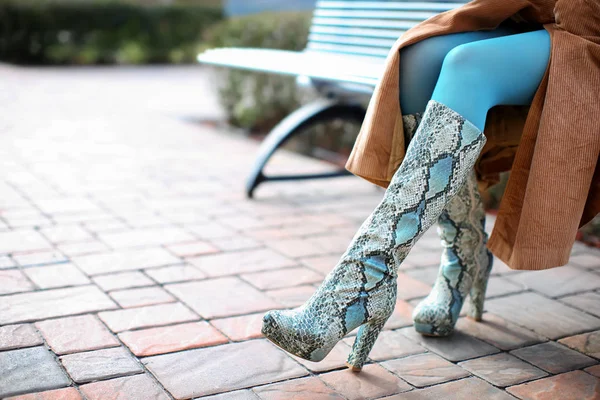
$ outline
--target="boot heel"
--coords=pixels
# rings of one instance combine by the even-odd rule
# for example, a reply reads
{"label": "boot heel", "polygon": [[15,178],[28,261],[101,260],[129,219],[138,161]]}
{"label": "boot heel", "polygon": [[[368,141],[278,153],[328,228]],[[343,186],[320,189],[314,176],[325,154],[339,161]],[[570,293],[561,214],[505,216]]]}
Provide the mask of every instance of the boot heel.
{"label": "boot heel", "polygon": [[360,327],[347,361],[346,364],[352,371],[359,372],[366,361],[370,352],[373,347],[378,336],[388,318],[382,321],[380,320],[376,322],[368,322]]}
{"label": "boot heel", "polygon": [[487,268],[479,270],[470,291],[471,305],[467,315],[470,318],[476,321],[481,321],[484,308],[485,297],[489,278],[492,269],[493,257],[491,253],[487,250],[488,264]]}

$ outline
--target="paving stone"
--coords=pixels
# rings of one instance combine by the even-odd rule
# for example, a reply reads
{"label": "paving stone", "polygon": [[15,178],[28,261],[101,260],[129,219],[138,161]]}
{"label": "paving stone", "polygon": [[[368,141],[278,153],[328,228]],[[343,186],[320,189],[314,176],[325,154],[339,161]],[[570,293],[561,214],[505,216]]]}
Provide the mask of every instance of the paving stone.
{"label": "paving stone", "polygon": [[64,387],[69,385],[69,380],[50,352],[43,347],[35,347],[31,348],[0,352],[0,390],[0,397],[5,397],[27,393],[59,388]]}
{"label": "paving stone", "polygon": [[52,227],[42,228],[40,231],[50,242],[55,243],[61,243],[72,242],[85,241],[93,239],[93,236],[86,230],[80,226],[76,225],[58,225]]}
{"label": "paving stone", "polygon": [[[259,387],[253,389],[259,398],[265,400],[273,400],[303,398],[314,400],[343,400],[344,398],[326,385],[319,379],[315,377],[307,377]],[[215,400],[222,400],[215,395]],[[247,399],[253,399],[249,394]],[[247,398],[240,396],[240,400]],[[238,400],[234,396],[232,399]],[[207,399],[213,399],[211,396]],[[225,396],[224,400],[229,398]]]}
{"label": "paving stone", "polygon": [[395,329],[412,325],[413,321],[412,316],[414,308],[411,304],[403,300],[397,299],[394,310],[392,314],[384,326],[384,329]]}
{"label": "paving stone", "polygon": [[134,329],[158,326],[198,320],[199,318],[186,307],[180,303],[171,303],[130,309],[104,312],[97,314],[100,318],[112,331],[116,333]]}
{"label": "paving stone", "polygon": [[215,277],[252,272],[278,269],[297,265],[296,262],[273,251],[268,249],[251,250],[238,252],[217,254],[187,259],[190,263],[197,267],[211,277]]}
{"label": "paving stone", "polygon": [[268,247],[285,256],[291,258],[296,258],[320,255],[331,253],[333,252],[323,248],[318,242],[307,239],[298,239],[294,238],[292,239],[288,239],[272,240],[266,243]]}
{"label": "paving stone", "polygon": [[207,242],[201,241],[193,241],[195,242],[176,244],[167,246],[167,249],[177,256],[180,257],[188,257],[197,256],[216,253],[220,251],[218,248]]}
{"label": "paving stone", "polygon": [[76,286],[89,284],[90,280],[78,269],[73,264],[57,264],[55,265],[51,265],[27,268],[24,272],[39,288],[46,289],[70,286]]}
{"label": "paving stone", "polygon": [[508,388],[507,391],[518,398],[524,400],[566,399],[591,400],[600,398],[600,379],[580,371],[571,372],[549,377],[535,381]]}
{"label": "paving stone", "polygon": [[86,198],[64,197],[57,198],[43,199],[38,199],[36,202],[37,206],[46,214],[73,213],[81,213],[99,211],[99,207],[90,200]]}
{"label": "paving stone", "polygon": [[0,269],[10,269],[16,267],[16,265],[17,265],[13,259],[8,256],[4,255],[2,256],[0,256]]}
{"label": "paving stone", "polygon": [[565,266],[555,269],[550,269],[539,271],[529,271],[511,275],[508,279],[522,284],[549,297],[557,297],[596,289],[600,288],[600,276],[596,274],[571,266]]}
{"label": "paving stone", "polygon": [[[418,267],[439,266],[441,258],[442,250],[440,246],[438,251],[411,251],[402,264],[408,264],[412,266]],[[439,243],[440,239],[435,237],[435,242]]]}
{"label": "paving stone", "polygon": [[554,342],[549,342],[514,350],[510,353],[544,370],[553,374],[557,374],[586,367],[597,363],[595,360],[580,353]]}
{"label": "paving stone", "polygon": [[29,252],[43,250],[48,250],[52,248],[51,244],[38,232],[33,230],[24,229],[20,230],[16,230],[12,231],[0,232],[0,254]]}
{"label": "paving stone", "polygon": [[341,368],[347,368],[346,363],[349,354],[352,348],[343,341],[339,341],[325,359],[319,362],[313,362],[305,360],[295,356],[290,356],[309,370],[313,372],[324,372]]}
{"label": "paving stone", "polygon": [[[593,253],[588,252],[580,254],[577,254],[570,257],[569,263],[582,267],[595,269],[600,267],[600,256],[597,251]],[[589,249],[584,249],[587,251]]]}
{"label": "paving stone", "polygon": [[491,313],[484,313],[482,321],[477,322],[470,318],[463,317],[458,320],[455,329],[486,342],[502,350],[510,350],[546,341],[543,337],[509,322]]}
{"label": "paving stone", "polygon": [[183,301],[206,319],[246,314],[259,311],[264,311],[280,307],[279,304],[269,298],[248,284],[235,277],[228,277],[195,282],[176,284],[172,284],[165,286],[170,292]]}
{"label": "paving stone", "polygon": [[118,341],[95,316],[89,315],[80,316],[43,321],[36,323],[36,326],[44,337],[46,341],[53,351],[59,355],[119,346]]}
{"label": "paving stone", "polygon": [[402,334],[431,351],[440,355],[448,360],[456,362],[492,354],[499,352],[497,348],[477,339],[460,332],[455,332],[451,336],[443,338],[433,337],[427,337],[418,333],[411,327],[401,329]]}
{"label": "paving stone", "polygon": [[600,377],[600,365],[595,365],[584,369],[586,372],[597,377]]}
{"label": "paving stone", "polygon": [[351,400],[374,399],[408,391],[413,388],[405,382],[382,367],[376,364],[373,364],[364,366],[360,373],[351,372],[349,369],[327,373],[319,376],[324,382],[348,399]]}
{"label": "paving stone", "polygon": [[431,292],[432,287],[421,282],[413,278],[406,274],[402,273],[398,273],[398,299],[405,300],[427,296]]}
{"label": "paving stone", "polygon": [[24,292],[31,291],[35,289],[33,285],[21,271],[16,269],[12,269],[8,270],[0,270],[0,294],[6,294]]}
{"label": "paving stone", "polygon": [[503,261],[496,257],[494,257],[493,264],[492,275],[498,275],[505,276],[517,273],[521,272],[520,271],[511,269],[508,265],[506,265]]}
{"label": "paving stone", "polygon": [[[378,337],[373,348],[369,354],[369,359],[379,361],[393,359],[426,352],[426,349],[414,342],[410,340],[399,331],[382,331]],[[349,346],[353,345],[355,338],[353,337],[344,339],[344,340]]]}
{"label": "paving stone", "polygon": [[501,353],[459,363],[459,366],[465,369],[496,386],[503,387],[509,386],[541,378],[549,374],[509,354]]}
{"label": "paving stone", "polygon": [[44,344],[40,336],[33,326],[29,324],[21,324],[19,325],[11,325],[0,327],[0,351],[29,347]]}
{"label": "paving stone", "polygon": [[260,313],[228,318],[216,319],[211,320],[210,323],[234,341],[243,341],[251,339],[258,338],[263,336],[261,332],[264,312]]}
{"label": "paving stone", "polygon": [[134,375],[120,378],[97,382],[92,383],[81,386],[80,389],[85,396],[90,400],[123,399],[165,400],[169,399],[168,395],[147,375]]}
{"label": "paving stone", "polygon": [[241,278],[259,289],[263,290],[276,289],[301,285],[306,284],[313,284],[323,282],[323,276],[305,267],[298,267],[296,268],[288,268],[272,271],[247,274],[242,275]]}
{"label": "paving stone", "polygon": [[86,274],[91,275],[101,274],[124,271],[163,266],[180,263],[182,261],[161,247],[148,249],[121,251],[103,254],[75,257],[73,258],[73,262],[83,270]]}
{"label": "paving stone", "polygon": [[428,267],[424,267],[404,270],[405,274],[429,286],[433,286],[437,278],[439,270],[439,265]]}
{"label": "paving stone", "polygon": [[94,241],[60,244],[56,247],[63,253],[72,258],[75,257],[102,253],[106,253],[110,251],[110,248],[102,242],[96,240]]}
{"label": "paving stone", "polygon": [[176,301],[175,298],[158,286],[156,286],[143,288],[123,290],[110,292],[109,294],[121,307],[126,308],[145,306],[166,303],[172,302]]}
{"label": "paving stone", "polygon": [[180,266],[175,266],[156,268],[145,270],[145,273],[161,284],[166,283],[179,282],[204,279],[207,275],[195,267],[186,265],[178,265]]}
{"label": "paving stone", "polygon": [[215,394],[289,379],[306,375],[306,371],[281,351],[265,340],[254,340],[249,342],[227,344],[219,346],[145,358],[143,362],[147,367],[176,399],[185,399],[196,396]]}
{"label": "paving stone", "polygon": [[299,259],[301,263],[314,270],[320,273],[324,276],[328,275],[331,272],[338,262],[341,256],[324,255],[326,256],[308,257]]}
{"label": "paving stone", "polygon": [[111,247],[116,249],[132,247],[146,247],[160,245],[165,245],[195,241],[194,237],[182,229],[175,227],[161,227],[159,228],[150,228],[138,229],[122,232],[101,233],[98,235],[100,239]]}
{"label": "paving stone", "polygon": [[4,296],[0,305],[0,324],[6,324],[31,321],[84,313],[112,309],[117,308],[117,305],[106,295],[97,288],[93,286],[84,286],[80,287],[50,290],[39,292],[26,293]]}
{"label": "paving stone", "polygon": [[119,338],[123,341],[136,356],[141,357],[161,354],[227,343],[228,339],[205,321],[191,323],[174,325],[166,327],[147,329],[129,332],[124,332],[119,334]]}
{"label": "paving stone", "polygon": [[420,354],[404,358],[382,362],[381,365],[402,378],[412,385],[418,387],[424,387],[441,383],[469,376],[468,372],[461,368],[434,354],[428,353],[424,354]]}
{"label": "paving stone", "polygon": [[230,252],[244,250],[255,249],[260,248],[265,246],[262,243],[252,238],[243,236],[234,236],[230,237],[211,239],[211,243],[219,250],[225,252]]}
{"label": "paving stone", "polygon": [[305,303],[316,291],[316,287],[311,285],[303,285],[299,286],[266,291],[265,294],[277,302],[285,307],[290,308],[299,306]]}
{"label": "paving stone", "polygon": [[593,315],[600,318],[600,294],[595,292],[589,292],[561,298],[560,301],[585,312]]}
{"label": "paving stone", "polygon": [[67,262],[68,260],[63,254],[55,250],[45,251],[31,253],[16,254],[11,257],[20,265],[24,267],[46,265]]}
{"label": "paving stone", "polygon": [[204,400],[259,400],[259,397],[255,393],[250,390],[240,390],[216,395],[210,396],[205,396],[200,399]]}
{"label": "paving stone", "polygon": [[223,238],[233,236],[237,234],[236,231],[217,222],[202,222],[204,223],[193,225],[187,228],[202,239],[206,239]]}
{"label": "paving stone", "polygon": [[70,376],[77,383],[81,383],[127,375],[144,371],[137,361],[123,348],[119,347],[115,348],[99,350],[62,356],[60,360]]}
{"label": "paving stone", "polygon": [[523,292],[526,288],[523,284],[514,282],[504,277],[500,276],[491,276],[488,282],[486,293],[486,298],[491,298],[499,296],[503,296],[509,294]]}
{"label": "paving stone", "polygon": [[135,288],[138,287],[151,286],[155,284],[150,278],[141,272],[135,271],[131,272],[126,272],[97,276],[92,278],[95,284],[105,291],[109,291],[121,289]]}
{"label": "paving stone", "polygon": [[71,387],[67,388],[27,394],[8,398],[5,400],[83,400],[81,396],[77,390]]}
{"label": "paving stone", "polygon": [[124,230],[128,229],[127,225],[120,221],[116,219],[107,219],[103,220],[84,222],[84,226],[90,231],[96,234],[103,232],[106,232]]}
{"label": "paving stone", "polygon": [[593,332],[573,336],[559,340],[559,344],[560,343],[567,346],[581,353],[586,354],[595,358],[600,358],[600,331],[595,331]]}
{"label": "paving stone", "polygon": [[570,307],[566,306],[555,300],[548,299],[534,293],[523,293],[489,300],[485,303],[487,310],[503,318],[543,336],[554,339],[572,335],[600,328],[600,319],[596,318]]}
{"label": "paving stone", "polygon": [[505,392],[477,378],[472,377],[452,382],[446,383],[393,396],[386,398],[386,400],[437,400],[441,399],[448,400],[480,399],[491,400],[514,400],[514,398]]}

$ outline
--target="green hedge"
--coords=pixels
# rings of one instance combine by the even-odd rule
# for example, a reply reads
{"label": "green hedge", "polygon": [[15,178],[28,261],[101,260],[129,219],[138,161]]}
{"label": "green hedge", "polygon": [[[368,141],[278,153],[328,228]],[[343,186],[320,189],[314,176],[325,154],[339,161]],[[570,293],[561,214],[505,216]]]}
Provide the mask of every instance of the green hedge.
{"label": "green hedge", "polygon": [[138,5],[130,3],[99,1],[68,1],[54,2],[44,1],[0,0],[0,61],[33,64],[73,64],[124,63],[129,64],[175,62],[193,62],[204,29],[223,18],[220,8],[201,6],[195,4],[155,5]]}
{"label": "green hedge", "polygon": [[[266,132],[300,105],[300,94],[296,91],[295,79],[277,75],[226,69],[219,70],[219,92],[221,102],[228,114],[229,123],[253,131]],[[222,22],[209,29],[204,36],[203,46],[210,48],[215,47],[246,47],[291,50],[301,51],[306,46],[312,13],[262,13],[254,15],[232,18]]]}

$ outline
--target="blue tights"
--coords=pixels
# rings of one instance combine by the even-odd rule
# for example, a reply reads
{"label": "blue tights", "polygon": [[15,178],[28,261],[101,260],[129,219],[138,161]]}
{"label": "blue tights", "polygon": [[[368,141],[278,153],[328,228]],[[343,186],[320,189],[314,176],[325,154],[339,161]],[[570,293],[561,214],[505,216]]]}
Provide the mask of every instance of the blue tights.
{"label": "blue tights", "polygon": [[443,104],[457,112],[483,131],[488,110],[497,105],[526,105],[530,104],[546,70],[550,54],[550,39],[548,33],[544,30],[516,34],[507,28],[499,28],[493,31],[485,31],[461,33],[429,38],[401,50],[400,80],[400,103],[404,115],[424,111],[429,100],[431,99]]}

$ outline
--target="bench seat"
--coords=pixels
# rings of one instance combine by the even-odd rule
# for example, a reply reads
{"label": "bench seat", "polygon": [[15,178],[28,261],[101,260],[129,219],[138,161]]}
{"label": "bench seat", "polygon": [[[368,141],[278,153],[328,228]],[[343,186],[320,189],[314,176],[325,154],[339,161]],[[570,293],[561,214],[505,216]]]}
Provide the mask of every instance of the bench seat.
{"label": "bench seat", "polygon": [[284,75],[299,76],[304,76],[318,80],[323,80],[335,82],[362,84],[374,87],[383,71],[384,63],[381,58],[362,56],[351,56],[347,55],[312,51],[297,52],[280,50],[244,48],[219,48],[217,49],[209,50],[197,57],[199,62],[218,66]]}

